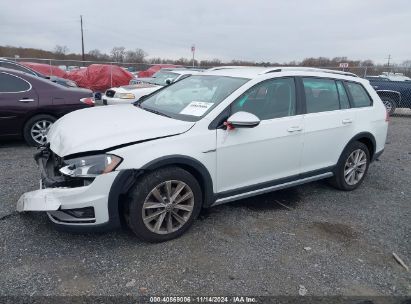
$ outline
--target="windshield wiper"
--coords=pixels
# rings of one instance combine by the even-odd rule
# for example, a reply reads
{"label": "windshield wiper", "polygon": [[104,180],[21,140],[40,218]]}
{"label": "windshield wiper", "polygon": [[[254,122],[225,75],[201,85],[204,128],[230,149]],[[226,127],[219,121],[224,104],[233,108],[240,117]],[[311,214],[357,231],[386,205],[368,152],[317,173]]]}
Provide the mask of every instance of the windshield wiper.
{"label": "windshield wiper", "polygon": [[142,109],[158,115],[164,116],[169,118],[173,118],[172,117],[166,114],[156,110],[148,108],[145,108],[140,105],[137,105]]}

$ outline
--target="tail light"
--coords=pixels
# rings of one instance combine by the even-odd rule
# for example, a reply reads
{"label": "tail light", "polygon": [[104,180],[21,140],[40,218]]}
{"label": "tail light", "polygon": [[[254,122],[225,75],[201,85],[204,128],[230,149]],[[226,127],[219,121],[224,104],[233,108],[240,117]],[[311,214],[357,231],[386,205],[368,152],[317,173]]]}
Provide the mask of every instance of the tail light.
{"label": "tail light", "polygon": [[386,114],[385,121],[388,122],[389,122],[390,118],[390,116],[388,110],[386,110]]}
{"label": "tail light", "polygon": [[80,99],[81,102],[90,106],[94,106],[95,104],[94,98],[92,97],[87,97],[89,98],[84,98]]}

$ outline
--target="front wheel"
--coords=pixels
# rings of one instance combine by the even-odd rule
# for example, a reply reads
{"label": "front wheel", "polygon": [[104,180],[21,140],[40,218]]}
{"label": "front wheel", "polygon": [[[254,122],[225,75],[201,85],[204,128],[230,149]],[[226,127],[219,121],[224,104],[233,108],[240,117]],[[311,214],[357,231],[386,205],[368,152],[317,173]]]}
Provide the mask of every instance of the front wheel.
{"label": "front wheel", "polygon": [[23,135],[26,142],[31,146],[39,146],[45,144],[47,141],[47,136],[50,128],[54,122],[55,122],[56,118],[50,115],[44,114],[34,116],[27,121],[24,127],[23,131]]}
{"label": "front wheel", "polygon": [[129,227],[139,238],[149,242],[158,242],[170,240],[183,234],[191,225],[200,212],[202,204],[202,194],[201,189],[197,181],[189,172],[177,167],[168,167],[151,172],[142,178],[129,193],[129,204],[125,211],[125,217]]}
{"label": "front wheel", "polygon": [[335,175],[330,179],[331,184],[337,188],[341,190],[350,191],[355,189],[360,186],[364,179],[367,172],[370,161],[370,153],[366,145],[360,142],[356,141],[348,145],[343,152],[340,158],[335,171]]}

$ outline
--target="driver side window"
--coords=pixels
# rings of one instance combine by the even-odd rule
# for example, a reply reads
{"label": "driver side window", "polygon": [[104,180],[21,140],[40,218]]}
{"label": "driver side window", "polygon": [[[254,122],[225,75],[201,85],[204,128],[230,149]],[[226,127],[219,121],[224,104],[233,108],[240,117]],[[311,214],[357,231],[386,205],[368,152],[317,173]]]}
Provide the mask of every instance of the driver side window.
{"label": "driver side window", "polygon": [[280,78],[278,79],[271,79],[260,83],[251,88],[247,91],[235,101],[231,104],[231,114],[241,111],[249,112],[257,116],[261,120],[266,120],[296,115],[296,94],[294,78]]}

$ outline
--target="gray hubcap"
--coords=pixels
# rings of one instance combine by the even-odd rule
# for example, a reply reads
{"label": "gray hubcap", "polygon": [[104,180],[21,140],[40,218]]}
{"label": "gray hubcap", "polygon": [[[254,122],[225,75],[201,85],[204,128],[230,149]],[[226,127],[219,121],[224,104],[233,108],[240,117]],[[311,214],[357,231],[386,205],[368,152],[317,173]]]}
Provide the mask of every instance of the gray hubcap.
{"label": "gray hubcap", "polygon": [[41,145],[46,143],[47,139],[47,135],[52,124],[52,122],[48,120],[39,120],[32,126],[30,132],[33,139],[36,143],[41,144]]}
{"label": "gray hubcap", "polygon": [[366,154],[363,150],[359,149],[358,149],[354,151],[353,151],[348,158],[345,164],[344,171],[344,178],[347,184],[353,186],[351,185],[356,185],[363,177],[366,169],[367,163],[367,158]]}
{"label": "gray hubcap", "polygon": [[192,213],[194,205],[194,195],[190,187],[182,181],[172,180],[160,184],[150,191],[144,202],[142,215],[145,226],[151,231],[157,234],[168,234],[176,231],[182,227],[189,219]]}

